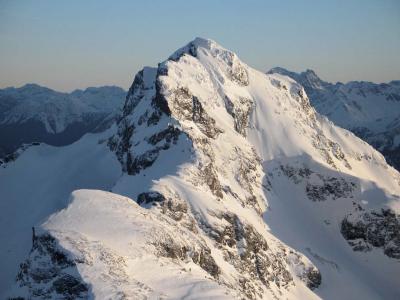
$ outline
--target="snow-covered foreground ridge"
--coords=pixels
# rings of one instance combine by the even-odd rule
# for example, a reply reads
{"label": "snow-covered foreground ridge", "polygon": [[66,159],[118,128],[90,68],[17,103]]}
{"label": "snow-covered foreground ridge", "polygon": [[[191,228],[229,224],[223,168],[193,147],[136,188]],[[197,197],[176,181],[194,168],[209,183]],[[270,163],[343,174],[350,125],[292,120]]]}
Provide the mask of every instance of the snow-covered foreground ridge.
{"label": "snow-covered foreground ridge", "polygon": [[[107,178],[102,185],[112,184],[111,192],[92,190],[74,191],[67,205],[59,203],[59,210],[43,223],[38,217],[30,253],[22,264],[10,295],[39,298],[50,297],[116,299],[122,298],[139,299],[208,299],[212,298],[279,299],[394,299],[399,296],[400,252],[399,220],[400,204],[400,174],[387,165],[381,154],[349,132],[335,126],[311,107],[305,91],[296,82],[278,74],[266,75],[249,67],[234,54],[210,40],[198,38],[176,52],[156,68],[145,68],[137,74],[128,94],[122,115],[113,129],[103,134],[99,144],[91,146],[107,157],[111,169],[120,164],[124,173],[117,179]],[[29,149],[3,170],[16,180],[20,174],[14,170],[26,156],[46,164],[46,156]],[[90,144],[80,140],[75,147],[81,149]],[[114,152],[118,162],[109,158],[110,151]],[[39,205],[43,199],[27,199]],[[61,156],[69,155],[66,150],[60,149]],[[84,187],[78,181],[75,186]]]}

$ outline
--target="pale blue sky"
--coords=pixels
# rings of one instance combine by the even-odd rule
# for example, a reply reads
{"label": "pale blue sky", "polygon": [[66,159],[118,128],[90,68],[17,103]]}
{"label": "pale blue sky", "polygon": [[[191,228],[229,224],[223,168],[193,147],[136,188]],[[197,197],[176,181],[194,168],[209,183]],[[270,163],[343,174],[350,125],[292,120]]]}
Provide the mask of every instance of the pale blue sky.
{"label": "pale blue sky", "polygon": [[36,83],[67,92],[76,88],[113,84],[128,88],[135,73],[145,65],[155,65],[166,58],[172,52],[197,36],[212,38],[225,47],[236,52],[243,61],[260,70],[265,71],[277,65],[298,71],[308,68],[314,69],[323,79],[331,81],[366,80],[382,82],[400,78],[400,0],[350,0],[344,1],[313,0],[283,1],[249,0],[153,1],[45,0],[0,0],[0,87],[20,86],[26,83]]}

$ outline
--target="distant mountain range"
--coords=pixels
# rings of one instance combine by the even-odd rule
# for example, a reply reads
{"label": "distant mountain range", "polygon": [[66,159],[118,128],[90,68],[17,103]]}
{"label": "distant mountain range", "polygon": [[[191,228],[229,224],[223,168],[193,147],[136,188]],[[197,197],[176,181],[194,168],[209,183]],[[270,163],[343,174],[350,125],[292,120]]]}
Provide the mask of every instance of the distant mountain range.
{"label": "distant mountain range", "polygon": [[70,93],[64,93],[34,84],[28,84],[19,88],[6,88],[0,90],[0,158],[4,158],[8,154],[12,153],[24,143],[41,142],[57,146],[67,145],[77,140],[86,133],[102,131],[114,122],[125,100],[126,91],[121,88],[113,86],[91,87],[84,90],[76,90]]}
{"label": "distant mountain range", "polygon": [[331,83],[321,80],[314,71],[310,70],[299,73],[292,72],[282,68],[278,67],[270,70],[267,74],[272,74],[276,73],[288,76],[295,80],[303,86],[309,98],[311,103],[318,112],[326,116],[333,122],[338,125],[351,131],[364,140],[373,146],[384,155],[389,164],[400,170],[400,80],[378,84],[370,82],[360,81],[356,81],[345,83]]}

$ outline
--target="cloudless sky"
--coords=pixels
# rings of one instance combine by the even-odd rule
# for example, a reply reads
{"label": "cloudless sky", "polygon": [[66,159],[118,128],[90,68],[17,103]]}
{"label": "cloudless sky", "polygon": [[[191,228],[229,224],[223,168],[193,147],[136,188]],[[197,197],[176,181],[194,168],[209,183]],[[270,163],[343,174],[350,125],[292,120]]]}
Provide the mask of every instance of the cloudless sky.
{"label": "cloudless sky", "polygon": [[36,83],[64,91],[100,85],[117,85],[127,89],[137,71],[146,65],[155,66],[177,49],[197,36],[212,38],[223,46],[237,53],[244,62],[262,71],[266,71],[276,65],[299,71],[309,68],[314,69],[321,78],[330,81],[366,80],[380,82],[400,79],[400,0],[299,0],[295,1],[239,0],[164,1],[160,0],[125,1],[77,0],[0,0],[0,87],[20,86],[26,83]]}

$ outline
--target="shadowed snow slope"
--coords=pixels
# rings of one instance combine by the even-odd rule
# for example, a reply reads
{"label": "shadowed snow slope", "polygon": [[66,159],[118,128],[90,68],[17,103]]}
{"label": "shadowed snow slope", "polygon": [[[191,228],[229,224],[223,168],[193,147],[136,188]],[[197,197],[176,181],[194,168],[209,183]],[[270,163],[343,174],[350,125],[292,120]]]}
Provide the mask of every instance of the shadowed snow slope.
{"label": "shadowed snow slope", "polygon": [[[249,67],[234,54],[210,40],[198,38],[173,54],[156,68],[145,68],[137,74],[128,93],[121,117],[112,129],[101,136],[91,135],[68,147],[74,149],[100,138],[104,143],[91,145],[91,151],[98,151],[97,161],[104,163],[105,169],[97,169],[93,178],[110,173],[103,184],[112,191],[82,190],[73,192],[68,204],[57,203],[59,211],[50,216],[36,231],[32,239],[32,249],[20,267],[16,282],[7,293],[13,296],[101,298],[233,299],[366,299],[397,298],[400,294],[397,278],[400,270],[399,173],[388,165],[381,154],[346,130],[337,127],[314,111],[302,86],[285,76],[264,74]],[[29,148],[14,162],[7,164],[0,174],[11,181],[16,181],[28,171],[23,169],[7,174],[25,159],[25,164],[47,164],[50,158],[38,157],[32,162],[33,148]],[[1,190],[33,206],[49,198],[27,197],[5,187]],[[29,235],[29,226],[39,225],[41,220],[35,218],[27,226],[23,223]],[[94,187],[79,179],[75,188]],[[57,187],[58,174],[50,169],[54,181],[50,185]],[[83,162],[71,160],[69,168],[78,168]],[[58,155],[68,156],[66,149],[60,149]],[[31,190],[40,190],[43,185],[39,184]],[[43,212],[43,217],[57,210]],[[3,257],[13,257],[8,251]]]}
{"label": "shadowed snow slope", "polygon": [[105,144],[98,144],[101,135],[87,135],[79,141],[71,145],[61,148],[45,145],[33,146],[29,148],[15,161],[8,164],[0,169],[0,209],[1,213],[0,224],[0,269],[0,286],[2,291],[11,284],[17,273],[19,264],[29,252],[31,241],[31,227],[40,224],[51,214],[66,206],[71,191],[80,188],[110,189],[120,175],[120,168],[116,159],[108,150]]}

